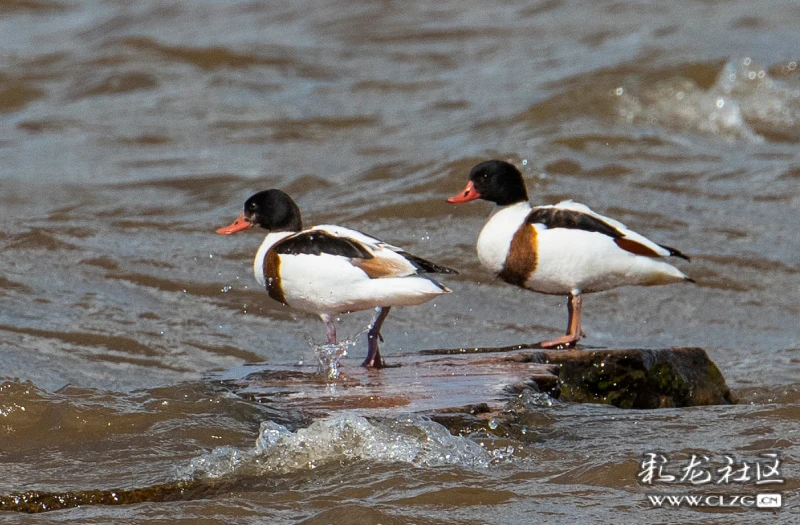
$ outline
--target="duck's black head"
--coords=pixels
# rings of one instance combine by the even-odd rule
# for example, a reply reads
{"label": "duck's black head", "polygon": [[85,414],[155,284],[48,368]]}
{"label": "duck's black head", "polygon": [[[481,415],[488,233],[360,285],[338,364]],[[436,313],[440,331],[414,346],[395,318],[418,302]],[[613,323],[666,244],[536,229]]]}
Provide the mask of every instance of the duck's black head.
{"label": "duck's black head", "polygon": [[276,189],[271,189],[256,193],[246,200],[243,212],[231,225],[215,230],[220,234],[231,234],[257,225],[269,231],[278,232],[288,231],[293,232],[300,231],[302,227],[301,213],[295,202],[283,191]]}
{"label": "duck's black head", "polygon": [[505,206],[529,200],[523,177],[519,170],[513,165],[507,162],[499,160],[488,160],[473,167],[469,175],[469,182],[462,192],[446,200],[451,203],[462,203],[477,199],[481,199],[493,202],[500,206]]}

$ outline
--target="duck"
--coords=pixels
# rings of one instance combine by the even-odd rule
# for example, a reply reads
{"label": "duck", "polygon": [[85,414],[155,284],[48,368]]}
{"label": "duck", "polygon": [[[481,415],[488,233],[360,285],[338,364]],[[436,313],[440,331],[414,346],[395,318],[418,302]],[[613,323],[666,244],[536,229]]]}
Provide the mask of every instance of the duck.
{"label": "duck", "polygon": [[574,348],[585,334],[581,328],[582,294],[599,292],[626,285],[649,286],[695,281],[663,259],[673,257],[690,261],[689,257],[677,249],[657,243],[633,231],[620,222],[595,212],[586,205],[567,200],[551,205],[531,206],[522,173],[512,164],[501,160],[490,160],[474,165],[469,174],[469,181],[463,191],[447,199],[449,203],[460,204],[480,199],[495,203],[495,209],[479,234],[476,249],[481,265],[507,283],[543,294],[567,296],[568,317],[566,335],[540,342],[542,348]]}
{"label": "duck", "polygon": [[325,325],[328,344],[337,344],[336,329],[333,319],[340,314],[376,308],[378,313],[368,330],[368,353],[362,365],[368,368],[382,368],[386,366],[380,353],[378,338],[382,341],[381,328],[392,307],[420,305],[452,291],[432,278],[430,274],[456,274],[455,270],[431,262],[359,231],[335,225],[320,225],[304,229],[299,207],[289,195],[278,189],[269,189],[254,194],[245,201],[242,213],[229,225],[216,230],[217,234],[228,235],[258,226],[268,232],[256,253],[253,265],[255,278],[271,299],[302,312],[318,315]]}

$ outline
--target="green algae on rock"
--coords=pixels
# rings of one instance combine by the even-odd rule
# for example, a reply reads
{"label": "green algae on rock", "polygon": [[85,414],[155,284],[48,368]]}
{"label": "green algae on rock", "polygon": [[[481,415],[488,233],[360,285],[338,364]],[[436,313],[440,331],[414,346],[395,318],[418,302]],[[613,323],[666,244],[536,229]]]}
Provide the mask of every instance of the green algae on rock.
{"label": "green algae on rock", "polygon": [[558,377],[558,389],[549,391],[563,401],[571,402],[608,404],[623,408],[650,409],[736,403],[736,399],[716,365],[701,348],[674,348],[661,350],[645,349],[545,351],[521,354],[517,358],[525,361],[558,365],[553,371]]}

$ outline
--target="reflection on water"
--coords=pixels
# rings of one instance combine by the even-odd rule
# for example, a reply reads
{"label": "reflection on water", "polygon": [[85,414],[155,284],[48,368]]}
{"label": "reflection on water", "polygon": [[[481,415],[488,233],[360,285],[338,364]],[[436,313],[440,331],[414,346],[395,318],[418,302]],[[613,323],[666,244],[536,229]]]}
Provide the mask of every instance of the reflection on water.
{"label": "reflection on water", "polygon": [[[699,522],[694,510],[643,513],[645,488],[636,482],[637,461],[647,452],[746,457],[777,451],[787,459],[781,491],[790,502],[798,491],[796,423],[800,410],[797,316],[798,151],[800,14],[793,2],[702,2],[686,3],[533,1],[524,5],[451,2],[364,3],[343,1],[276,3],[77,0],[73,2],[0,2],[0,187],[0,241],[4,255],[0,287],[0,493],[156,487],[190,475],[209,476],[225,490],[193,493],[191,500],[63,511],[64,519],[86,523],[169,520],[268,521],[272,523],[439,523],[443,507],[450,523],[514,521],[520,516],[547,516],[548,522]],[[738,406],[638,412],[558,403],[530,392],[508,406],[518,419],[512,427],[449,433],[417,416],[348,414],[328,419],[278,397],[262,403],[231,393],[205,374],[261,362],[286,365],[310,357],[303,336],[317,320],[280,306],[254,285],[251,262],[261,237],[253,231],[222,245],[212,229],[250,193],[280,186],[296,197],[308,224],[337,223],[362,230],[459,270],[449,297],[395,313],[380,351],[386,356],[423,349],[513,345],[552,337],[563,329],[563,299],[528,293],[498,282],[480,268],[473,246],[490,206],[455,210],[443,200],[460,188],[471,165],[490,157],[509,159],[524,169],[534,203],[548,204],[571,197],[693,257],[686,269],[698,286],[664,289],[622,289],[587,296],[585,331],[602,347],[705,347],[742,401]],[[322,347],[324,372],[358,368],[365,338],[357,336],[355,352]],[[343,320],[342,332],[356,332],[369,323],[369,313],[353,313]],[[729,523],[750,523],[754,510],[724,514]],[[282,464],[313,463],[317,467],[281,470]],[[465,461],[438,461],[446,449]],[[507,459],[472,468],[496,453]],[[788,520],[798,512],[790,504],[779,516]],[[256,472],[260,460],[276,468]]]}

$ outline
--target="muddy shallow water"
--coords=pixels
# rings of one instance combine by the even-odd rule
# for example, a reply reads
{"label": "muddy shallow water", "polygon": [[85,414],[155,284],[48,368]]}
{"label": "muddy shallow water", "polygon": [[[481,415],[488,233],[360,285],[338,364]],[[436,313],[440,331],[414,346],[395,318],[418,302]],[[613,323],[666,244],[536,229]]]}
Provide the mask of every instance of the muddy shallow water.
{"label": "muddy shallow water", "polygon": [[[799,9],[793,2],[637,2],[573,2],[554,0],[524,4],[303,2],[0,2],[0,235],[4,270],[0,277],[0,495],[29,490],[60,492],[149,487],[181,480],[214,479],[223,489],[182,501],[84,507],[45,514],[46,520],[81,523],[191,521],[254,523],[451,523],[604,522],[749,523],[756,519],[796,520],[800,351],[798,320],[800,135]],[[463,187],[471,165],[492,156],[511,160],[523,169],[534,203],[573,198],[693,257],[677,264],[699,283],[646,289],[625,288],[584,297],[585,345],[600,347],[704,347],[741,400],[740,405],[636,412],[589,405],[524,405],[518,426],[503,438],[488,432],[457,436],[402,414],[366,420],[347,412],[313,426],[310,451],[289,437],[260,456],[255,445],[261,423],[280,424],[294,435],[312,421],[278,402],[255,404],[218,385],[212,377],[243,365],[314,360],[307,339],[324,340],[322,324],[270,301],[253,280],[251,261],[262,235],[253,230],[227,238],[212,233],[235,217],[247,195],[276,186],[295,196],[307,222],[353,226],[462,272],[442,279],[455,293],[419,307],[394,310],[383,328],[385,357],[420,349],[512,345],[558,335],[566,323],[565,300],[514,289],[486,275],[474,255],[474,241],[491,207],[485,202],[455,207],[443,200]],[[693,454],[706,454],[720,467],[726,454],[743,461],[778,452],[782,459],[784,507],[776,516],[755,510],[652,510],[645,493],[688,493],[690,485],[645,486],[636,475],[642,455],[657,450],[684,463]],[[345,316],[340,333],[358,334],[371,313]],[[730,493],[756,492],[760,487],[747,483],[724,487]],[[0,519],[39,523],[40,516],[3,514]],[[343,368],[358,366],[365,348],[357,346]]]}

